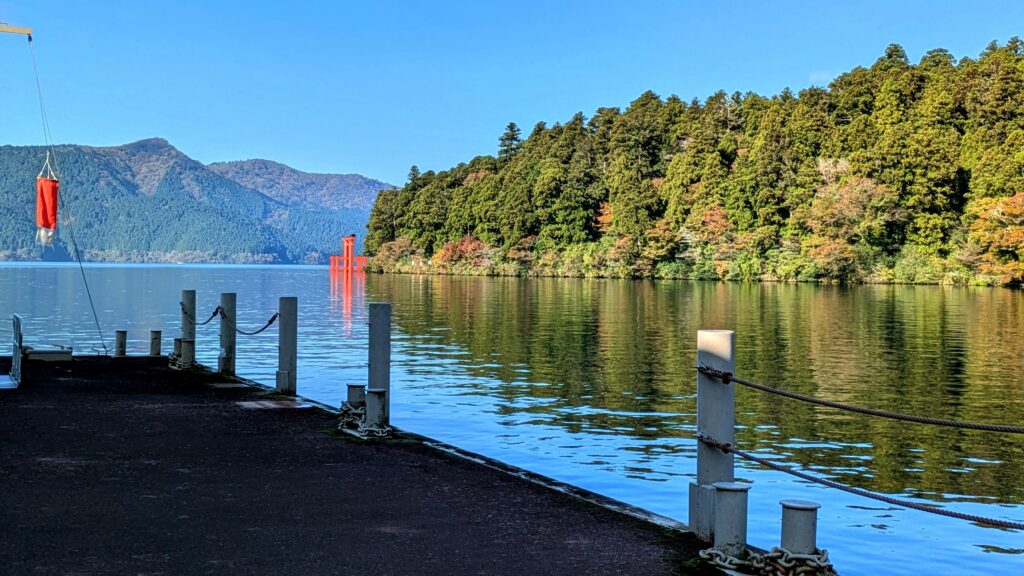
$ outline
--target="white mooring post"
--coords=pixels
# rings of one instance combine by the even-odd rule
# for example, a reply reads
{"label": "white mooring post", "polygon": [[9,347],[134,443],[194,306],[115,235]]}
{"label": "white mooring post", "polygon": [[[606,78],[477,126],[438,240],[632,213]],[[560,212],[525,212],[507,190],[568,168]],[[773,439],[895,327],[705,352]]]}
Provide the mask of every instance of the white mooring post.
{"label": "white mooring post", "polygon": [[150,330],[150,339],[149,356],[161,356],[162,340],[162,331],[158,330]]}
{"label": "white mooring post", "polygon": [[782,520],[781,543],[780,547],[792,554],[800,554],[813,555],[818,553],[816,543],[817,511],[821,505],[812,501],[788,499],[779,501],[783,508]]}
{"label": "white mooring post", "polygon": [[747,534],[747,509],[748,491],[751,485],[732,482],[716,482],[713,486],[715,490],[714,548],[729,556],[745,560],[747,554],[746,538]]}
{"label": "white mooring post", "polygon": [[127,330],[115,330],[115,346],[114,357],[126,357],[126,352]]}
{"label": "white mooring post", "polygon": [[[734,478],[733,455],[724,453],[717,448],[698,441],[697,446],[697,481],[689,485],[689,528],[703,541],[714,542],[715,518],[715,489],[713,485],[717,482],[732,482]],[[724,443],[734,443],[734,385],[697,372],[697,428],[699,433]],[[735,332],[730,330],[699,330],[697,338],[697,363],[704,366],[734,373]]]}
{"label": "white mooring post", "polygon": [[181,295],[182,312],[181,317],[181,351],[179,359],[179,364],[187,367],[192,366],[195,362],[195,347],[196,327],[195,323],[196,305],[196,290],[182,290]]}
{"label": "white mooring post", "polygon": [[391,303],[382,302],[369,303],[369,359],[367,401],[367,424],[371,423],[371,409],[373,405],[370,397],[377,393],[381,396],[382,408],[380,426],[389,426],[390,406],[390,363]]}
{"label": "white mooring post", "polygon": [[228,376],[234,376],[236,364],[235,360],[236,350],[236,293],[221,293],[220,298],[221,317],[219,325],[219,336],[220,354],[218,358],[218,373]]}
{"label": "white mooring post", "polygon": [[296,381],[297,355],[297,314],[298,310],[297,297],[279,297],[279,316],[278,320],[279,332],[279,357],[278,370],[276,376],[276,391],[282,394],[295,395],[297,390]]}

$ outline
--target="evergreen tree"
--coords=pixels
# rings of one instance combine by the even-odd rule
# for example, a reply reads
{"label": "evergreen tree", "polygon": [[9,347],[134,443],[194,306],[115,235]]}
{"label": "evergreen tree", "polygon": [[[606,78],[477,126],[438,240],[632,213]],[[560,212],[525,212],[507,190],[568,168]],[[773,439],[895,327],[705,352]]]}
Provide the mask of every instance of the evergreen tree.
{"label": "evergreen tree", "polygon": [[499,160],[506,162],[522,150],[521,132],[518,126],[513,122],[509,122],[505,131],[499,139],[499,149],[498,156]]}

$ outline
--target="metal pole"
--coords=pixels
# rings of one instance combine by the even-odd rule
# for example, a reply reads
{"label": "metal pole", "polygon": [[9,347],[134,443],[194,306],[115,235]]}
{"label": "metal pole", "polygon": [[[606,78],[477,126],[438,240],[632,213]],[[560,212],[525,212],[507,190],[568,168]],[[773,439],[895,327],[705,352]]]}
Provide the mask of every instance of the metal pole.
{"label": "metal pole", "polygon": [[783,508],[781,540],[781,548],[793,554],[817,554],[816,536],[817,518],[817,510],[822,506],[818,503],[804,500],[789,499],[779,501]]}
{"label": "metal pole", "polygon": [[747,554],[746,538],[747,532],[747,504],[750,485],[732,482],[717,482],[713,484],[715,491],[715,503],[714,547],[729,556],[744,559]]}
{"label": "metal pole", "polygon": [[[710,541],[714,540],[715,518],[715,491],[713,484],[717,482],[730,482],[734,481],[733,455],[698,441],[697,446],[697,480],[689,485],[689,527],[701,540]],[[724,443],[734,443],[734,383],[724,384],[721,380],[697,373],[697,432]],[[697,363],[705,366],[734,373],[735,332],[728,330],[699,330],[697,337]]]}
{"label": "metal pole", "polygon": [[279,297],[279,357],[278,370],[276,376],[276,388],[279,393],[290,395],[296,395],[297,340],[297,297]]}
{"label": "metal pole", "polygon": [[150,350],[149,352],[150,356],[161,356],[162,340],[162,331],[158,330],[150,330]]}
{"label": "metal pole", "polygon": [[235,360],[236,354],[236,293],[221,293],[220,298],[221,317],[219,328],[219,334],[220,354],[218,358],[218,373],[234,377],[236,364]]}
{"label": "metal pole", "polygon": [[[369,353],[368,390],[378,390],[383,392],[383,420],[380,425],[389,425],[390,383],[390,344],[391,322],[391,304],[384,302],[369,303]],[[367,413],[369,417],[369,405],[368,405]]]}
{"label": "metal pole", "polygon": [[365,421],[367,428],[382,428],[386,425],[387,419],[387,391],[382,389],[376,389],[370,388],[366,390],[365,402],[366,400]]}
{"label": "metal pole", "polygon": [[195,362],[195,346],[196,328],[195,324],[196,304],[196,290],[182,290],[181,295],[182,312],[181,315],[181,352],[179,364],[186,366],[192,366]]}
{"label": "metal pole", "polygon": [[116,330],[115,335],[115,348],[114,357],[126,357],[126,350],[127,330]]}

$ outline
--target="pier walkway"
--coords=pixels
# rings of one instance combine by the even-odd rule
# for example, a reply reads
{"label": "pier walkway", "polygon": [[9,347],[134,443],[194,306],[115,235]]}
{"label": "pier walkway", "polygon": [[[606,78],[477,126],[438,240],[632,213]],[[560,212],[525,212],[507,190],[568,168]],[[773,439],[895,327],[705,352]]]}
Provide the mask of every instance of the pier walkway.
{"label": "pier walkway", "polygon": [[[96,357],[26,366],[26,383],[16,390],[0,390],[0,574],[121,574],[400,575],[431,574],[559,574],[709,574],[694,561],[701,544],[690,536],[633,518],[414,441],[361,442],[333,432],[335,415],[315,407],[271,409],[257,407],[278,398],[259,388],[225,386],[225,378],[203,372],[178,372],[166,369],[166,359]],[[0,359],[0,373],[6,372],[10,359]]]}

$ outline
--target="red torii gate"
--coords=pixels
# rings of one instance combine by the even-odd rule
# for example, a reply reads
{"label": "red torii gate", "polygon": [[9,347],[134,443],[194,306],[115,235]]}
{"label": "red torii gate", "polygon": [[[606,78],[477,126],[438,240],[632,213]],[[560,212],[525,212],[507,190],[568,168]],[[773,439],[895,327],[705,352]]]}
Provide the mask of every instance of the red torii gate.
{"label": "red torii gate", "polygon": [[353,234],[342,238],[342,244],[343,250],[340,256],[335,255],[330,257],[330,271],[353,272],[362,272],[367,260],[366,256],[355,256],[354,252],[356,236]]}

